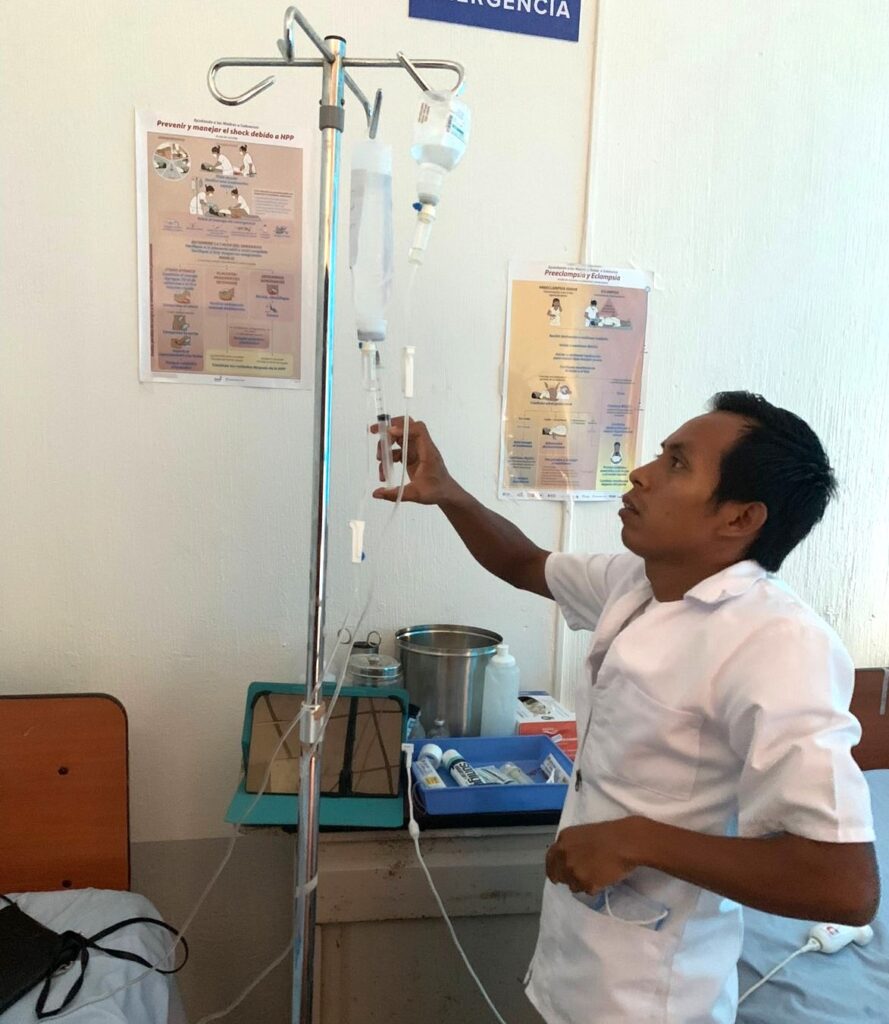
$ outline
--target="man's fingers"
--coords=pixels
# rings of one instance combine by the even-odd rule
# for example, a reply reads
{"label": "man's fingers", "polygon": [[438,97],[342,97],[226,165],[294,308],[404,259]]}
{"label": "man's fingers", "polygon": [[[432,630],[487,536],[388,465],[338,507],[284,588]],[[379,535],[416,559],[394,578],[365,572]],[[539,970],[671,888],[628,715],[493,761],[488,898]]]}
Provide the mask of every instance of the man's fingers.
{"label": "man's fingers", "polygon": [[[373,492],[372,497],[389,502],[395,502],[398,496],[399,486],[389,488],[378,488]],[[417,492],[409,483],[404,489],[402,500],[406,502],[417,502]]]}
{"label": "man's fingers", "polygon": [[564,859],[564,854],[557,841],[547,850],[546,859],[546,874],[550,881],[557,883],[562,881],[562,870]]}

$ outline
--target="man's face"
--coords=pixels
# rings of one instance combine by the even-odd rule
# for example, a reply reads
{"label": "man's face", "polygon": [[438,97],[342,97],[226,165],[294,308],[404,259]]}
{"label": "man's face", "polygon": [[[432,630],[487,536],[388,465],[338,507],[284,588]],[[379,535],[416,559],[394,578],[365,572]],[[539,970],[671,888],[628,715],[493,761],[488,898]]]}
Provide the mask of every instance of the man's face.
{"label": "man's face", "polygon": [[712,554],[727,543],[722,529],[734,514],[729,503],[717,508],[711,500],[719,482],[721,460],[724,453],[733,447],[745,428],[745,419],[732,413],[713,412],[688,421],[663,442],[661,453],[652,461],[630,473],[631,490],[623,496],[624,507],[618,512],[623,523],[622,540],[627,548],[642,557],[672,560]]}

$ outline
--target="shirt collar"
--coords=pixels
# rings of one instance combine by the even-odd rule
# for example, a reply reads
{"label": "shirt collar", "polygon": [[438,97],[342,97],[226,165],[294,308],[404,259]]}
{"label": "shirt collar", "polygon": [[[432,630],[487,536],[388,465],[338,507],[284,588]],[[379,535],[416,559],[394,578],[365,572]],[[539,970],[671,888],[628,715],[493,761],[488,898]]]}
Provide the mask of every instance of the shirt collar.
{"label": "shirt collar", "polygon": [[752,588],[754,584],[768,575],[765,569],[755,560],[745,560],[736,563],[698,583],[685,594],[684,598],[690,598],[705,604],[717,604],[734,597],[740,596]]}

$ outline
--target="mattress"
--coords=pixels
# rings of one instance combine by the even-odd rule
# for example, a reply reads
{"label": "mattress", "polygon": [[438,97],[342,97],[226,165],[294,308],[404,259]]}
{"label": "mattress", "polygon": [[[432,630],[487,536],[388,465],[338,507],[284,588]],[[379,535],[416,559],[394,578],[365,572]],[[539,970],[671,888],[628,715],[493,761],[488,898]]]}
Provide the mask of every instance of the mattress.
{"label": "mattress", "polygon": [[[860,947],[853,943],[834,954],[808,952],[796,958],[740,1005],[737,1024],[862,1024],[889,1021],[889,899],[885,898],[872,925],[875,937],[868,945]],[[739,987],[742,994],[775,966],[806,942],[812,922],[784,918],[744,908],[745,935],[742,955],[739,965]],[[876,846],[881,878],[889,880],[889,769],[865,772],[870,789],[877,837]]]}
{"label": "mattress", "polygon": [[[57,1018],[69,1024],[187,1024],[175,977],[147,971],[140,964],[119,960],[91,949],[83,986],[73,1003]],[[131,917],[160,917],[156,909],[146,898],[132,892],[86,889],[54,892],[8,894],[24,912],[59,933],[70,929],[88,937],[113,924]],[[169,949],[174,937],[164,929],[146,924],[135,924],[122,929],[101,942],[105,946],[138,954],[153,963]],[[0,1016],[0,1024],[36,1024],[35,1008],[39,985]],[[75,979],[78,966],[58,975],[53,984],[47,1008],[57,1007]],[[142,979],[122,988],[144,973]]]}

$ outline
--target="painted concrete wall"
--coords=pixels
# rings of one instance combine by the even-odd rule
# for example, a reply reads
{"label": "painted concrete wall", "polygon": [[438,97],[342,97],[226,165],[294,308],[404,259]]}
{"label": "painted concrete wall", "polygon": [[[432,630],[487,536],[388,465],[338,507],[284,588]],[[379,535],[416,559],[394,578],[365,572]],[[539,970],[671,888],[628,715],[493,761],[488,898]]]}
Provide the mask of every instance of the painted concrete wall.
{"label": "painted concrete wall", "polygon": [[[884,196],[889,160],[885,50],[889,37],[889,17],[879,0],[834,4],[820,0],[743,4],[704,0],[603,0],[597,53],[590,183],[588,258],[596,262],[645,267],[657,273],[650,309],[644,445],[648,457],[678,424],[703,411],[707,399],[719,390],[750,389],[804,417],[822,438],[840,479],[840,496],[811,536],[788,558],[781,574],[837,629],[860,667],[889,661],[889,454],[884,440],[889,429],[889,307],[887,303],[889,212]],[[619,527],[609,506],[584,506],[575,515],[574,542],[578,549],[619,550]],[[565,653],[567,690],[580,678],[585,636],[569,638]]]}

